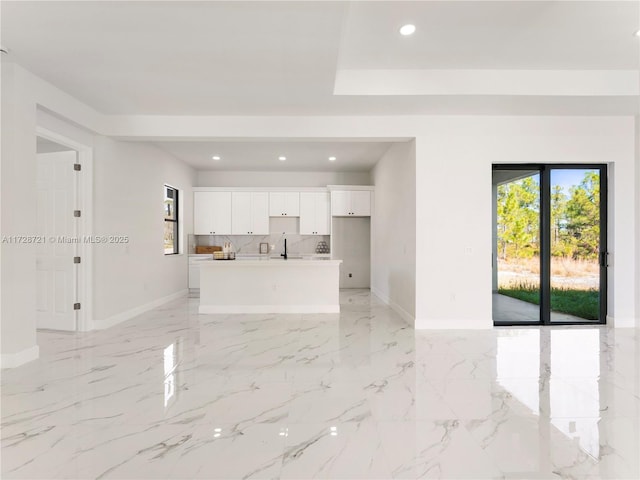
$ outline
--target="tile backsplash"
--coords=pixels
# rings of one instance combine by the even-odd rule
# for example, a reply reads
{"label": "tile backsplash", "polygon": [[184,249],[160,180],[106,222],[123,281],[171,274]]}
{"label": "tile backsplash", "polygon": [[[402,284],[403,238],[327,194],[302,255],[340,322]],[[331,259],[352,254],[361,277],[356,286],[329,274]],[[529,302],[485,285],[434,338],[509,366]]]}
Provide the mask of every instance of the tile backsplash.
{"label": "tile backsplash", "polygon": [[285,234],[271,234],[262,236],[256,235],[189,235],[189,253],[195,253],[195,246],[208,246],[217,245],[221,246],[226,242],[231,242],[237,254],[259,254],[259,243],[267,243],[273,247],[269,254],[281,254],[284,250],[284,239],[287,239],[288,254],[312,254],[316,252],[316,248],[319,242],[323,241],[329,244],[331,236],[313,235]]}

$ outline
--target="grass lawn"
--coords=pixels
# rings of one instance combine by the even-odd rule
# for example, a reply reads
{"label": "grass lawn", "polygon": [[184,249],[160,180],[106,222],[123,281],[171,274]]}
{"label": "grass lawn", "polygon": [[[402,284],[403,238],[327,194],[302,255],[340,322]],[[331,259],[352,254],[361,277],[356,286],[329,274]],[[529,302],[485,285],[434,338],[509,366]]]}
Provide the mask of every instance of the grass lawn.
{"label": "grass lawn", "polygon": [[[564,288],[551,288],[551,307],[552,311],[564,313],[572,315],[589,320],[598,320],[599,316],[599,294],[598,290],[572,290]],[[508,288],[500,288],[498,293],[534,304],[539,304],[539,297],[540,293],[538,288],[534,286],[524,285],[521,285]]]}

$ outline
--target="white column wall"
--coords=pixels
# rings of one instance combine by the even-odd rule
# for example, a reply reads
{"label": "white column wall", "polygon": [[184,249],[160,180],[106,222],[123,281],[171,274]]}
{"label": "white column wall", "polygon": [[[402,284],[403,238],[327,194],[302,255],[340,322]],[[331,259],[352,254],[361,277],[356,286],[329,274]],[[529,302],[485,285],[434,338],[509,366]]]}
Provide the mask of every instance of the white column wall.
{"label": "white column wall", "polygon": [[[2,74],[1,171],[1,190],[2,194],[0,235],[4,237],[36,235],[36,141],[35,137],[36,119],[35,103],[22,72],[12,64],[2,62]],[[2,367],[10,367],[32,360],[38,356],[35,331],[35,285],[36,277],[35,246],[31,244],[2,242],[0,246],[2,262],[1,276],[2,294],[0,323]]]}
{"label": "white column wall", "polygon": [[635,200],[635,222],[636,228],[635,245],[636,259],[635,263],[636,267],[635,277],[636,281],[636,302],[635,307],[636,327],[640,329],[640,116],[636,116],[635,119]]}
{"label": "white column wall", "polygon": [[406,320],[413,325],[415,320],[416,290],[416,148],[415,140],[392,145],[373,170],[372,175],[375,188],[373,216],[371,220],[372,236],[372,292],[388,303]]}

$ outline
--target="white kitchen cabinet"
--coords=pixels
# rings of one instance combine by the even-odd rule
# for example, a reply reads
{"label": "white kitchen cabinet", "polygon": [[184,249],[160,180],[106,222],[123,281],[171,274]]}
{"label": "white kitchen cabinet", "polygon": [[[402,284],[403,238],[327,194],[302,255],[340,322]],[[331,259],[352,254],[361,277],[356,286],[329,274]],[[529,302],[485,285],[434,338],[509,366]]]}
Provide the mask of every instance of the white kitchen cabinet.
{"label": "white kitchen cabinet", "polygon": [[299,192],[271,192],[269,195],[269,212],[270,217],[288,216],[296,217],[300,215],[300,196]]}
{"label": "white kitchen cabinet", "polygon": [[352,191],[331,191],[331,210],[333,216],[371,216],[371,192],[367,190],[354,190]]}
{"label": "white kitchen cabinet", "polygon": [[350,192],[346,191],[331,191],[331,210],[333,216],[346,216],[350,214],[351,204]]}
{"label": "white kitchen cabinet", "polygon": [[350,191],[351,201],[351,214],[354,216],[371,216],[371,191]]}
{"label": "white kitchen cabinet", "polygon": [[328,193],[322,192],[300,192],[300,235],[330,235],[330,230],[329,201],[329,197]]}
{"label": "white kitchen cabinet", "polygon": [[194,192],[194,235],[227,235],[232,233],[231,211],[232,197],[231,192]]}
{"label": "white kitchen cabinet", "polygon": [[232,192],[232,206],[231,210],[232,214],[232,234],[237,235],[265,235],[269,234],[269,199],[268,192]]}

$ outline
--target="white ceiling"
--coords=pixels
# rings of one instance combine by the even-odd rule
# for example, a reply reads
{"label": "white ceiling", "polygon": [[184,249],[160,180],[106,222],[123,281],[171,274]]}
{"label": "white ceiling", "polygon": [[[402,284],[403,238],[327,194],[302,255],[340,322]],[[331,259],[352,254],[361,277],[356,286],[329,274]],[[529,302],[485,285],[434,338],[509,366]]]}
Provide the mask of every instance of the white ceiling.
{"label": "white ceiling", "polygon": [[254,111],[276,113],[279,108],[313,107],[317,101],[331,96],[340,36],[341,20],[346,4],[330,2],[199,2],[177,1],[127,2],[56,2],[2,1],[2,44],[9,48],[16,61],[68,92],[105,113],[133,114],[239,114]]}
{"label": "white ceiling", "polygon": [[[2,1],[1,42],[11,50],[8,57],[98,110],[108,114],[217,115],[297,115],[485,114],[600,115],[629,114],[639,111],[638,97],[633,95],[479,95],[407,95],[402,90],[393,95],[334,95],[336,73],[342,69],[390,69],[621,70],[639,70],[640,40],[633,33],[640,28],[640,9],[637,1],[474,1],[286,2],[92,1]],[[413,37],[401,38],[396,31],[403,22],[414,22],[419,29]]]}
{"label": "white ceiling", "polygon": [[[566,1],[450,2],[444,1],[434,2],[397,1],[393,2],[354,2],[350,5],[341,47],[340,68],[377,69],[572,69],[579,70],[602,69],[638,69],[640,62],[638,41],[632,36],[639,29],[640,15],[639,2],[594,1],[584,2]],[[404,23],[413,23],[419,27],[410,39],[398,35],[397,31]]]}
{"label": "white ceiling", "polygon": [[[210,141],[190,142],[179,142],[173,141],[153,142],[159,147],[175,156],[198,170],[277,171],[345,172],[354,171],[369,171],[387,151],[392,143],[367,141],[359,142],[309,142],[280,140],[274,141],[214,142]],[[214,155],[220,156],[221,160],[217,161],[211,160]],[[327,159],[332,155],[338,159],[332,162]],[[279,161],[278,156],[285,156],[287,161]]]}

